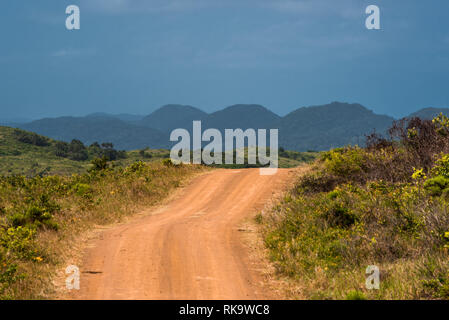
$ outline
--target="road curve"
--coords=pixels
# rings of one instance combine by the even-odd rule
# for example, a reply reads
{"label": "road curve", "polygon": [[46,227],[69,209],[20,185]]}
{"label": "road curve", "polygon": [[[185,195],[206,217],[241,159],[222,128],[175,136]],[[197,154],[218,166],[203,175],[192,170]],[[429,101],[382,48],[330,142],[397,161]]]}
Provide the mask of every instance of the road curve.
{"label": "road curve", "polygon": [[212,171],[196,178],[171,202],[125,224],[107,229],[90,242],[84,256],[81,268],[81,289],[71,295],[72,299],[269,299],[273,296],[263,288],[261,275],[251,265],[247,247],[243,242],[239,226],[246,218],[251,217],[286,183],[291,171],[281,168],[276,175],[268,176],[261,176],[258,169],[227,170],[221,169]]}

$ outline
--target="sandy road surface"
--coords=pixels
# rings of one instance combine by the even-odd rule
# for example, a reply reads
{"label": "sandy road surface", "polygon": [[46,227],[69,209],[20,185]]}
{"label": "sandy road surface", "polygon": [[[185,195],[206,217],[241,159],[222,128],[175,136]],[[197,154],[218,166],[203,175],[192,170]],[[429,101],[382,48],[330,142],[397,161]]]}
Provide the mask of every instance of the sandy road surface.
{"label": "sandy road surface", "polygon": [[272,294],[263,289],[261,275],[251,265],[247,248],[244,244],[239,226],[244,219],[251,217],[271,198],[273,193],[281,188],[289,178],[291,171],[284,169],[272,176],[261,176],[258,169],[245,169],[241,170],[216,170],[196,178],[170,203],[128,223],[108,229],[100,233],[97,239],[93,239],[86,250],[81,268],[81,289],[70,297],[77,299],[259,299],[272,298]]}

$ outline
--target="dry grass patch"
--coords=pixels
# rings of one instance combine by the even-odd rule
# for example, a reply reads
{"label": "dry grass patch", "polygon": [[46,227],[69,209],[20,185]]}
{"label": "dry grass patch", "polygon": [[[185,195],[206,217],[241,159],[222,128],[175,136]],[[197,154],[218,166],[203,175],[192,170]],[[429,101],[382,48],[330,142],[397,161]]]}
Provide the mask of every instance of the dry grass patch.
{"label": "dry grass patch", "polygon": [[31,299],[48,298],[55,294],[51,280],[56,267],[66,260],[71,247],[83,232],[99,225],[105,225],[119,221],[145,207],[155,205],[168,196],[188,178],[207,169],[201,166],[185,165],[173,166],[157,162],[149,163],[137,162],[125,168],[107,168],[93,170],[84,174],[76,174],[69,177],[53,176],[28,178],[18,176],[0,178],[0,298],[5,299]]}

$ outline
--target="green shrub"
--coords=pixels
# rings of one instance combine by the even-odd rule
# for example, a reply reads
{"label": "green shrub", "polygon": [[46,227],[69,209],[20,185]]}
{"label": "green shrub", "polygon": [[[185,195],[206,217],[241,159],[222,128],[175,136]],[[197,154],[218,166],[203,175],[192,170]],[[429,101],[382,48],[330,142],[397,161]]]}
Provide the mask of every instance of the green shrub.
{"label": "green shrub", "polygon": [[175,166],[175,165],[171,159],[170,158],[166,158],[168,159],[165,159],[162,161],[163,165],[167,167],[171,167]]}
{"label": "green shrub", "polygon": [[43,136],[41,136],[35,133],[24,131],[17,129],[13,132],[17,140],[24,143],[33,145],[38,146],[49,146],[51,141],[47,138]]}
{"label": "green shrub", "polygon": [[[323,153],[308,172],[300,178],[289,201],[282,201],[260,220],[264,228],[265,242],[279,272],[296,280],[307,297],[361,299],[369,298],[408,299],[449,299],[449,118],[441,116],[432,122],[416,118],[397,121],[389,131],[391,138],[387,140],[374,134],[367,138],[367,148],[349,147],[336,149]],[[373,264],[383,267],[381,290],[362,292],[354,289],[365,285],[359,270]],[[430,261],[419,273],[421,263],[426,259]]]}
{"label": "green shrub", "polygon": [[104,156],[100,158],[94,158],[91,162],[91,164],[94,166],[89,170],[92,171],[99,171],[106,170],[108,167],[108,159]]}
{"label": "green shrub", "polygon": [[126,170],[128,172],[133,172],[133,173],[142,171],[145,167],[145,163],[141,161],[137,161],[129,166]]}
{"label": "green shrub", "polygon": [[318,192],[328,192],[334,189],[342,180],[342,179],[336,176],[331,174],[324,170],[315,170],[311,172],[304,175],[300,180],[297,185],[296,190],[298,192],[307,192],[311,193]]}
{"label": "green shrub", "polygon": [[442,155],[442,157],[435,162],[435,166],[432,169],[432,174],[435,176],[442,176],[446,178],[449,178],[449,154],[444,154],[446,155]]}
{"label": "green shrub", "polygon": [[423,293],[431,297],[436,297],[442,299],[449,299],[449,273],[447,269],[448,265],[442,266],[438,260],[429,256],[428,256],[426,260],[421,264],[419,270],[420,274],[423,279],[421,281],[423,288]]}
{"label": "green shrub", "polygon": [[[270,216],[264,216],[262,222],[265,229],[265,242],[271,253],[272,259],[276,262],[277,270],[288,276],[299,278],[315,279],[317,267],[325,271],[325,278],[329,286],[333,285],[333,275],[352,274],[361,267],[366,267],[374,262],[392,264],[420,258],[424,253],[436,254],[449,245],[449,239],[444,238],[449,226],[449,219],[444,198],[430,203],[423,189],[423,184],[400,183],[392,183],[381,180],[368,182],[365,186],[357,184],[339,184],[333,191],[323,192],[305,192],[299,191],[292,193],[292,198],[279,204]],[[325,297],[335,297],[336,293],[328,290],[320,293]]]}
{"label": "green shrub", "polygon": [[[49,199],[51,198],[45,193],[35,196],[37,199],[30,198],[26,202],[11,209],[7,219],[12,227],[21,227],[38,228],[45,227],[56,230],[58,228],[57,224],[53,220],[53,214],[60,209],[59,205]],[[40,181],[49,181],[41,178],[35,178],[31,180],[34,184],[34,180],[40,179]],[[33,186],[27,186],[30,188]]]}
{"label": "green shrub", "polygon": [[80,197],[91,199],[93,192],[93,190],[91,186],[87,184],[83,183],[78,183],[74,185],[72,189],[75,194]]}
{"label": "green shrub", "polygon": [[432,122],[435,126],[436,127],[436,131],[441,135],[445,137],[448,136],[449,132],[449,118],[445,115],[442,113],[439,114],[439,115],[432,120]]}
{"label": "green shrub", "polygon": [[12,291],[10,290],[11,286],[20,280],[24,279],[26,276],[25,274],[21,274],[18,270],[18,265],[14,263],[10,263],[0,258],[0,299],[10,300],[14,299],[14,295],[10,293]]}
{"label": "green shrub", "polygon": [[346,300],[367,300],[367,299],[364,293],[360,291],[356,290],[349,292],[346,296]]}
{"label": "green shrub", "polygon": [[347,148],[343,150],[340,149],[336,150],[331,150],[325,158],[325,167],[329,172],[339,176],[345,177],[349,177],[357,174],[364,170],[365,168],[366,155],[363,149],[355,147],[353,148]]}
{"label": "green shrub", "polygon": [[355,223],[357,219],[356,214],[352,213],[351,209],[339,203],[334,203],[330,209],[325,212],[326,219],[331,226],[338,227],[347,228],[351,226]]}
{"label": "green shrub", "polygon": [[447,178],[443,176],[436,176],[436,177],[428,179],[424,184],[424,188],[428,191],[430,195],[435,196],[440,196],[442,195],[444,190],[449,187],[449,178]]}
{"label": "green shrub", "polygon": [[31,259],[35,256],[36,252],[34,249],[34,237],[36,233],[35,229],[28,227],[20,226],[8,228],[0,233],[0,246],[6,251],[6,255],[18,259]]}
{"label": "green shrub", "polygon": [[10,216],[9,219],[14,227],[20,227],[22,226],[39,228],[44,226],[56,230],[58,227],[56,223],[52,219],[53,215],[44,208],[39,207],[35,206],[30,206],[25,212],[19,213],[15,213]]}
{"label": "green shrub", "polygon": [[64,157],[65,159],[68,155],[69,149],[69,147],[68,143],[60,141],[57,141],[55,144],[54,149],[55,155],[59,157]]}

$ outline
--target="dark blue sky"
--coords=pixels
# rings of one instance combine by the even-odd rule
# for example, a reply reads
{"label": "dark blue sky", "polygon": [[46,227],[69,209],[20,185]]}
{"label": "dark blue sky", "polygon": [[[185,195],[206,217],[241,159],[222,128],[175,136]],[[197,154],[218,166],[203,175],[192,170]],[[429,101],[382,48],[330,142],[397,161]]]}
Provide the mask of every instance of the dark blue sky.
{"label": "dark blue sky", "polygon": [[[401,116],[424,107],[449,107],[449,1],[442,0],[172,0],[17,0],[0,2],[0,118],[22,117],[29,118],[66,115],[81,115],[96,112],[147,114],[163,104],[174,103],[194,105],[206,111],[213,111],[235,103],[260,103],[281,115],[302,106],[323,104],[333,101],[358,102],[378,113]],[[79,5],[81,12],[81,31],[68,31],[65,27],[65,7],[70,4]],[[365,7],[376,3],[381,9],[381,31],[365,29]]]}

